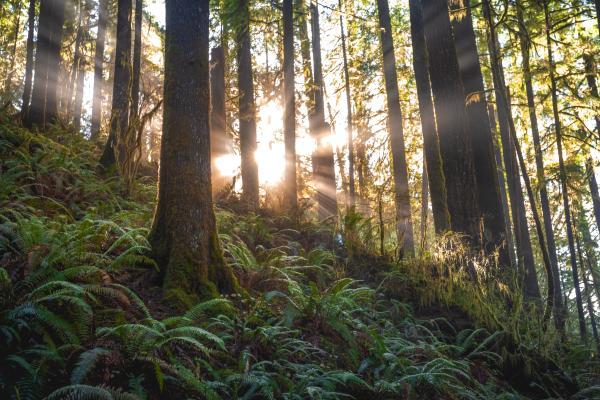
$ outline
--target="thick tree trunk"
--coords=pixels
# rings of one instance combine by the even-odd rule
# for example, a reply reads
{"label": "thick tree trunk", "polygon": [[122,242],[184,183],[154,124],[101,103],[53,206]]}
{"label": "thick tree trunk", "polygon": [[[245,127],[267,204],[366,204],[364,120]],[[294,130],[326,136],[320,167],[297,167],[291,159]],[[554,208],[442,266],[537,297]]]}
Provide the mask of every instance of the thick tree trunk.
{"label": "thick tree trunk", "polygon": [[[482,246],[486,254],[491,255],[498,252],[500,265],[509,266],[510,262],[506,239],[506,229],[495,162],[492,132],[490,128],[485,92],[472,20],[469,0],[466,0],[466,10],[460,10],[467,13],[463,18],[454,18],[452,22],[455,40],[455,45],[465,94],[464,99],[466,107],[468,126],[472,148],[473,159],[478,188],[478,202],[483,221]],[[451,2],[451,9],[456,10],[460,4],[456,2]]]}
{"label": "thick tree trunk", "polygon": [[477,201],[477,185],[471,152],[470,138],[467,131],[467,120],[463,95],[464,89],[461,83],[458,63],[448,11],[448,4],[446,0],[422,0],[423,12],[424,30],[429,61],[429,68],[432,91],[445,179],[448,206],[452,230],[466,235],[474,244],[479,236],[479,213]]}
{"label": "thick tree trunk", "polygon": [[22,98],[21,117],[25,119],[29,112],[29,104],[31,95],[34,59],[34,42],[35,20],[35,12],[36,0],[29,0],[28,17],[28,32],[26,46],[26,60],[25,69],[24,88]]}
{"label": "thick tree trunk", "polygon": [[423,139],[423,147],[432,206],[434,223],[436,232],[440,233],[450,229],[450,217],[448,209],[446,187],[439,142],[435,122],[434,111],[432,102],[430,80],[428,70],[428,64],[427,53],[423,28],[423,18],[421,0],[409,0],[410,9],[411,37],[413,53],[413,68],[416,82]]}
{"label": "thick tree trunk", "polygon": [[284,189],[284,205],[291,210],[297,210],[296,144],[295,121],[295,86],[294,82],[295,78],[294,67],[294,29],[293,0],[283,0],[283,36],[284,54],[283,60],[284,78],[284,134],[285,156]]}
{"label": "thick tree trunk", "polygon": [[110,132],[101,158],[100,163],[105,170],[115,166],[117,160],[116,153],[119,152],[119,158],[124,157],[124,151],[119,143],[123,141],[128,129],[129,123],[131,76],[131,45],[132,40],[131,21],[132,7],[131,0],[118,0],[117,27],[117,35],[114,78],[110,126]]}
{"label": "thick tree trunk", "polygon": [[104,54],[107,20],[107,12],[108,0],[98,0],[98,23],[96,40],[95,44],[94,67],[94,78],[91,126],[91,140],[96,141],[99,136],[101,127],[102,111],[102,95],[104,84],[103,74]]}
{"label": "thick tree trunk", "polygon": [[339,18],[341,39],[342,47],[343,65],[345,89],[347,113],[347,136],[348,158],[348,195],[347,204],[350,208],[354,208],[356,196],[354,170],[354,151],[353,124],[352,107],[348,65],[346,41],[346,37],[344,29],[342,6],[342,0],[339,0],[338,4],[340,12]]}
{"label": "thick tree trunk", "polygon": [[324,91],[324,82],[322,69],[319,13],[317,4],[311,1],[310,8],[311,17],[312,49],[314,67],[313,79],[314,89],[313,93],[314,97],[312,101],[314,104],[314,120],[316,132],[317,146],[316,153],[317,163],[316,181],[318,212],[319,219],[322,220],[337,216],[337,191],[335,175],[335,164],[334,160],[333,147],[330,139],[332,134],[330,125],[326,123],[325,114]]}
{"label": "thick tree trunk", "polygon": [[209,68],[208,50],[209,42],[209,0],[166,0],[165,71],[164,108],[158,202],[149,240],[151,244],[153,256],[162,270],[164,295],[177,305],[188,307],[199,299],[214,297],[221,293],[234,292],[236,285],[232,272],[225,262],[219,242],[212,202],[210,185]]}
{"label": "thick tree trunk", "polygon": [[231,137],[227,135],[226,129],[225,74],[225,58],[223,46],[212,48],[211,55],[210,85],[211,103],[210,115],[211,129],[211,165],[212,189],[213,199],[216,199],[225,187],[229,180],[217,167],[216,160],[227,155],[232,154],[232,141]]}
{"label": "thick tree trunk", "polygon": [[138,123],[139,116],[140,112],[139,107],[140,89],[141,67],[142,32],[143,20],[143,0],[135,0],[135,8],[134,23],[135,27],[134,34],[133,59],[132,70],[131,106],[130,113],[130,117]]}
{"label": "thick tree trunk", "polygon": [[25,122],[28,127],[37,126],[45,130],[48,124],[56,122],[58,118],[57,92],[58,80],[61,57],[62,28],[65,14],[65,2],[61,0],[41,0],[35,62],[35,72],[31,102],[28,115]]}
{"label": "thick tree trunk", "polygon": [[[516,132],[510,132],[513,125],[510,103],[507,98],[507,89],[504,82],[504,72],[501,64],[497,38],[488,3],[484,1],[483,11],[488,23],[488,48],[490,52],[490,60],[496,100],[498,107],[498,115],[506,176],[509,192],[517,253],[519,278],[522,282],[524,295],[529,299],[540,299],[540,292],[535,269],[535,265],[525,209],[523,192],[519,175],[519,167],[516,152]],[[533,202],[532,208],[536,206]]]}
{"label": "thick tree trunk", "polygon": [[377,0],[384,73],[388,112],[388,120],[392,152],[392,160],[394,179],[394,187],[396,207],[396,226],[398,245],[403,255],[409,257],[414,256],[414,239],[411,212],[410,197],[408,182],[408,170],[406,160],[401,108],[397,79],[396,67],[388,0]]}
{"label": "thick tree trunk", "polygon": [[241,170],[244,200],[249,209],[254,210],[259,207],[259,185],[258,168],[255,157],[257,147],[256,136],[256,107],[254,93],[253,73],[251,56],[249,0],[240,0],[238,11],[241,19],[236,33],[237,47],[239,106],[240,125],[239,129],[241,158]]}
{"label": "thick tree trunk", "polygon": [[577,260],[569,199],[566,170],[563,157],[562,140],[562,128],[559,114],[557,88],[555,75],[551,35],[550,32],[551,27],[549,17],[548,4],[548,0],[544,0],[543,4],[545,21],[545,29],[547,52],[547,58],[549,69],[549,75],[551,86],[551,96],[554,121],[554,128],[558,155],[559,163],[559,173],[560,179],[567,234],[569,252],[576,297],[576,301],[579,320],[579,327],[581,336],[585,339],[587,332],[583,307],[583,303],[579,281]]}
{"label": "thick tree trunk", "polygon": [[560,331],[564,331],[566,312],[563,306],[558,261],[548,194],[544,166],[539,130],[535,106],[535,102],[530,65],[530,48],[529,37],[523,15],[522,5],[518,1],[516,6],[523,74],[524,80],[534,148],[538,186],[538,190],[540,194],[540,201],[543,219],[545,235],[549,257],[553,273],[554,283],[554,305],[557,312],[555,314],[555,324]]}

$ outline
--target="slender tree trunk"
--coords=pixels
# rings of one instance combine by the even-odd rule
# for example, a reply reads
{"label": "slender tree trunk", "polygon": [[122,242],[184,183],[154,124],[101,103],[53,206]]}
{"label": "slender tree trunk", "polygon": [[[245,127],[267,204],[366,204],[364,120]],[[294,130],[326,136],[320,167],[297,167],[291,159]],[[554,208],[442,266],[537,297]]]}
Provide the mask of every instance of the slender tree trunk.
{"label": "slender tree trunk", "polygon": [[559,163],[559,173],[561,185],[569,251],[576,296],[576,301],[578,313],[580,334],[585,339],[587,332],[585,321],[581,291],[579,284],[578,269],[575,246],[568,192],[567,177],[563,156],[562,141],[562,128],[559,114],[557,88],[555,75],[552,45],[550,30],[550,24],[548,6],[547,0],[543,1],[545,24],[545,30],[547,50],[547,58],[549,69],[549,75],[551,86],[551,94],[555,134]]}
{"label": "slender tree trunk", "polygon": [[294,82],[295,78],[294,67],[294,29],[293,0],[283,0],[283,27],[284,35],[283,39],[284,49],[283,70],[284,68],[284,135],[285,153],[284,204],[291,210],[297,210],[297,187],[296,164],[295,99],[295,86]]}
{"label": "slender tree trunk", "polygon": [[50,124],[58,121],[58,110],[56,93],[57,89],[61,57],[60,53],[62,40],[62,35],[65,12],[65,2],[61,0],[41,0],[35,62],[35,75],[33,85],[32,97],[28,115],[25,122],[28,127],[37,126],[44,129]]}
{"label": "slender tree trunk", "polygon": [[240,134],[241,168],[244,201],[251,210],[257,209],[259,205],[259,187],[258,168],[255,157],[257,147],[256,136],[256,108],[254,94],[253,71],[252,67],[250,33],[249,0],[240,0],[238,12],[240,16],[240,22],[236,34],[238,48],[237,52],[238,72],[239,105],[240,125],[239,130]]}
{"label": "slender tree trunk", "polygon": [[[464,101],[466,106],[468,129],[472,146],[473,159],[478,187],[478,202],[480,211],[482,215],[483,229],[481,236],[483,248],[486,254],[491,255],[498,252],[500,265],[509,266],[510,262],[506,239],[506,229],[495,162],[492,132],[490,127],[485,92],[473,25],[469,0],[466,0],[466,10],[460,10],[467,13],[463,18],[453,18],[452,22],[455,39],[455,44],[464,91]],[[450,2],[452,11],[456,11],[459,5],[457,2]]]}
{"label": "slender tree trunk", "polygon": [[210,182],[209,69],[208,49],[209,45],[209,0],[166,0],[166,11],[164,113],[158,201],[152,228],[149,239],[154,257],[161,269],[165,297],[180,306],[189,307],[200,299],[214,297],[221,293],[233,292],[236,287],[235,278],[224,260],[218,237],[211,196]]}
{"label": "slender tree trunk", "polygon": [[422,255],[426,247],[427,241],[427,227],[428,221],[429,199],[429,188],[427,176],[427,171],[426,164],[424,161],[422,171],[421,196],[421,213],[420,236],[420,251]]}
{"label": "slender tree trunk", "polygon": [[211,124],[211,161],[212,189],[213,199],[216,199],[227,183],[228,178],[219,171],[215,162],[219,158],[232,154],[232,140],[227,134],[226,128],[225,75],[225,57],[222,45],[212,49],[211,54],[210,87],[211,101],[210,118]]}
{"label": "slender tree trunk", "polygon": [[119,152],[119,162],[124,155],[124,151],[118,143],[122,142],[127,132],[129,124],[131,77],[131,46],[132,42],[131,19],[132,7],[131,0],[118,0],[117,27],[117,34],[115,64],[114,80],[112,98],[112,104],[109,136],[102,155],[100,159],[100,163],[104,169],[108,169],[116,165],[117,160],[116,153]]}
{"label": "slender tree trunk", "polygon": [[65,113],[69,122],[73,117],[73,105],[74,107],[73,95],[77,81],[77,75],[79,71],[82,55],[81,57],[81,52],[83,37],[83,30],[84,8],[83,0],[78,0],[78,11],[76,37],[74,46],[75,48],[74,55],[67,87],[67,95],[65,101],[67,103],[62,105],[66,107]]}
{"label": "slender tree trunk", "polygon": [[[84,56],[80,54],[80,59],[78,65],[75,94],[74,104],[73,109],[73,124],[76,131],[79,132],[81,126],[81,122],[83,105],[84,90],[85,70],[86,61]],[[87,29],[89,32],[89,25]]]}
{"label": "slender tree trunk", "polygon": [[[576,248],[578,255],[578,260],[581,267],[582,276],[582,280],[584,284],[584,294],[586,298],[586,304],[587,308],[588,316],[590,320],[594,341],[597,349],[600,349],[600,340],[599,340],[597,327],[593,304],[591,298],[591,294],[586,275],[585,266],[582,249],[578,233],[575,233]],[[575,227],[577,225],[574,219],[572,222]],[[589,258],[587,261],[589,262]]]}
{"label": "slender tree trunk", "polygon": [[436,232],[440,233],[450,229],[450,215],[448,210],[446,186],[439,142],[435,122],[434,111],[432,101],[430,80],[428,71],[429,67],[423,27],[423,14],[420,0],[409,0],[411,31],[411,37],[413,53],[413,68],[416,82],[423,139],[423,145],[429,189],[431,193],[431,199],[434,223]]}
{"label": "slender tree trunk", "polygon": [[396,67],[388,0],[377,0],[379,18],[380,34],[383,57],[384,74],[388,112],[388,120],[392,152],[392,159],[394,179],[394,185],[396,208],[396,225],[398,245],[402,250],[402,255],[409,257],[414,256],[414,239],[411,213],[410,196],[408,184],[408,170],[406,160],[401,108],[397,79]]}
{"label": "slender tree trunk", "polygon": [[330,139],[332,136],[332,130],[325,118],[324,82],[322,69],[319,12],[317,3],[311,1],[310,5],[311,21],[313,68],[314,68],[313,79],[314,88],[312,101],[314,104],[314,120],[316,132],[317,146],[316,154],[317,162],[316,184],[317,194],[318,214],[320,220],[337,217],[337,191],[335,175],[335,164],[333,150],[333,146]]}
{"label": "slender tree trunk", "polygon": [[338,1],[340,15],[339,17],[341,38],[345,87],[347,114],[347,129],[348,163],[348,182],[349,190],[347,204],[350,208],[354,208],[356,196],[354,170],[354,150],[353,127],[352,107],[349,74],[346,41],[342,12],[342,0]]}
{"label": "slender tree trunk", "polygon": [[[586,173],[588,177],[588,183],[592,199],[595,219],[598,228],[600,231],[600,196],[597,182],[594,170],[594,164],[592,158],[588,157],[586,164]],[[591,96],[596,99],[600,99],[596,80],[593,56],[585,55],[584,60],[587,81],[590,91]],[[595,115],[596,125],[596,133],[600,139],[600,115]]]}
{"label": "slender tree trunk", "polygon": [[488,113],[490,125],[492,130],[494,151],[494,156],[496,163],[497,173],[499,185],[506,231],[507,248],[510,261],[510,265],[516,269],[518,264],[516,260],[515,249],[510,217],[510,207],[509,209],[504,170],[503,161],[498,140],[497,127],[495,115],[494,105],[488,104]]}
{"label": "slender tree trunk", "polygon": [[132,77],[131,100],[131,107],[130,114],[131,118],[138,121],[140,112],[139,107],[140,89],[141,67],[142,34],[143,20],[143,0],[135,0],[135,9],[134,22],[135,26],[134,37],[133,56]]}
{"label": "slender tree trunk", "polygon": [[24,88],[22,97],[21,118],[26,118],[29,112],[29,104],[31,95],[34,59],[34,48],[35,12],[36,0],[29,0],[28,17],[28,32],[26,46],[26,60],[25,69]]}
{"label": "slender tree trunk", "polygon": [[484,0],[483,7],[484,15],[488,24],[488,47],[490,51],[490,59],[495,95],[498,106],[498,115],[506,176],[508,185],[517,252],[519,278],[522,282],[524,295],[528,299],[540,299],[540,292],[535,269],[535,265],[525,209],[523,191],[519,174],[519,166],[516,153],[517,143],[516,132],[511,132],[513,123],[510,105],[507,96],[507,89],[504,82],[504,74],[500,59],[497,36],[488,2]]}
{"label": "slender tree trunk", "polygon": [[424,30],[429,61],[429,70],[442,159],[443,164],[448,206],[452,230],[466,235],[474,243],[479,236],[479,213],[477,201],[477,185],[471,151],[470,138],[467,131],[467,120],[463,95],[464,91],[459,74],[459,69],[448,11],[448,4],[446,0],[422,0],[423,12]]}
{"label": "slender tree trunk", "polygon": [[554,283],[554,305],[557,312],[555,314],[555,322],[557,327],[560,331],[564,331],[566,312],[563,306],[558,261],[548,194],[544,166],[539,130],[535,106],[535,102],[530,65],[530,48],[529,35],[527,31],[523,14],[522,4],[518,1],[516,6],[523,74],[530,120],[530,125],[533,139],[538,185],[538,190],[540,194],[540,201],[544,225],[544,229],[549,257],[553,273]]}
{"label": "slender tree trunk", "polygon": [[383,216],[383,211],[382,188],[378,188],[378,216],[379,228],[380,250],[380,254],[383,258],[385,255],[385,226]]}
{"label": "slender tree trunk", "polygon": [[96,40],[95,45],[94,68],[94,76],[93,97],[91,125],[91,140],[94,141],[98,139],[100,134],[102,114],[102,95],[104,84],[103,74],[104,54],[107,20],[107,12],[108,0],[98,0],[98,23]]}

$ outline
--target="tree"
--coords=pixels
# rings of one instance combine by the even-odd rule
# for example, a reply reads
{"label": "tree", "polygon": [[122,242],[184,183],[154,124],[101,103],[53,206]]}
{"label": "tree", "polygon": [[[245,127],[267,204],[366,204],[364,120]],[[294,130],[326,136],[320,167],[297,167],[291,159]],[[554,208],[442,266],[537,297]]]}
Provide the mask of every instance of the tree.
{"label": "tree", "polygon": [[140,86],[141,68],[142,31],[143,21],[143,0],[135,0],[135,8],[134,23],[135,25],[134,36],[133,59],[132,72],[131,105],[130,115],[132,119],[137,121],[140,110],[139,109]]}
{"label": "tree", "polygon": [[422,6],[420,0],[409,0],[412,48],[413,52],[413,68],[416,82],[424,150],[427,175],[431,197],[435,230],[440,233],[450,229],[450,217],[448,209],[446,187],[438,136],[435,123],[434,111],[432,101],[430,80],[428,70],[428,61],[423,26]]}
{"label": "tree", "polygon": [[35,126],[44,129],[50,124],[58,121],[57,91],[58,79],[61,57],[60,53],[62,40],[63,25],[65,14],[65,2],[61,0],[40,0],[40,7],[35,62],[35,72],[31,102],[25,124],[29,127]]}
{"label": "tree", "polygon": [[295,101],[294,70],[294,29],[293,24],[294,20],[292,0],[283,0],[283,34],[284,56],[283,60],[284,78],[284,133],[285,155],[284,204],[292,210],[297,208],[296,155],[295,111],[296,109]]}
{"label": "tree", "polygon": [[166,0],[165,75],[163,127],[161,149],[158,202],[149,239],[153,256],[161,270],[165,295],[188,306],[199,298],[214,297],[219,293],[234,291],[235,281],[231,271],[224,261],[218,238],[210,188],[209,67],[208,53],[209,37],[209,0]]}
{"label": "tree", "polygon": [[100,164],[104,169],[108,169],[116,165],[117,160],[116,153],[121,153],[120,157],[123,156],[124,150],[120,144],[122,143],[129,126],[129,119],[131,88],[131,50],[132,40],[131,21],[132,5],[130,0],[118,0],[117,23],[117,33],[114,78],[110,126],[110,132],[102,155],[100,159]]}
{"label": "tree", "polygon": [[487,254],[499,253],[499,260],[502,265],[511,265],[506,240],[506,230],[496,169],[492,133],[490,126],[482,74],[472,21],[470,0],[464,0],[464,2],[451,2],[451,8],[454,12],[452,22],[460,74],[464,89],[464,96],[469,134],[472,148],[473,160],[477,183],[478,204],[483,222],[482,245]]}
{"label": "tree", "polygon": [[255,156],[257,147],[256,136],[256,107],[254,93],[253,72],[251,51],[250,30],[249,0],[237,0],[235,15],[239,20],[235,23],[237,47],[239,104],[239,113],[240,125],[239,129],[241,160],[241,168],[243,195],[244,200],[249,209],[254,210],[258,208],[259,202],[259,191],[258,168]]}
{"label": "tree", "polygon": [[384,75],[387,100],[389,129],[391,142],[396,210],[397,235],[398,245],[402,250],[402,254],[409,257],[414,256],[414,247],[413,230],[411,214],[410,196],[408,184],[408,172],[407,168],[400,102],[397,79],[396,67],[388,0],[378,0],[377,3],[379,19],[381,44],[383,56]]}
{"label": "tree", "polygon": [[477,240],[479,233],[478,225],[477,185],[471,153],[471,144],[467,129],[467,123],[464,99],[464,92],[459,73],[459,68],[448,11],[448,4],[446,0],[422,0],[425,41],[429,58],[429,71],[440,146],[440,152],[442,156],[448,207],[450,215],[451,229],[467,235],[473,243]]}
{"label": "tree", "polygon": [[106,36],[107,16],[107,12],[108,0],[98,0],[98,19],[97,34],[95,44],[94,67],[94,76],[91,125],[91,140],[97,140],[101,129],[102,105],[102,93],[104,85],[103,72],[105,40]]}
{"label": "tree", "polygon": [[211,49],[210,91],[211,99],[210,117],[211,127],[211,164],[212,188],[213,198],[216,198],[223,189],[227,182],[227,178],[221,174],[217,167],[216,162],[217,159],[231,153],[232,148],[231,138],[227,133],[226,129],[225,76],[225,57],[222,45]]}
{"label": "tree", "polygon": [[28,32],[27,36],[26,53],[25,75],[24,80],[24,86],[22,98],[21,117],[26,118],[29,112],[29,105],[31,94],[33,74],[34,56],[34,41],[35,19],[36,15],[35,11],[36,5],[36,0],[30,0],[28,10],[28,23],[27,28]]}

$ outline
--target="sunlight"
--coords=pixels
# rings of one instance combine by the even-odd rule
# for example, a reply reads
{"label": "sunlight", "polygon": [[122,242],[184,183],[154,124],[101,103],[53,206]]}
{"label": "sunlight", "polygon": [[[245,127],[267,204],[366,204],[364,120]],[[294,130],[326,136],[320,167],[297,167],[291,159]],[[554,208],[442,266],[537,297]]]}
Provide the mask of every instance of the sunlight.
{"label": "sunlight", "polygon": [[220,175],[227,177],[231,177],[236,175],[239,169],[240,165],[240,161],[238,156],[232,153],[226,155],[215,158],[215,165],[219,171]]}

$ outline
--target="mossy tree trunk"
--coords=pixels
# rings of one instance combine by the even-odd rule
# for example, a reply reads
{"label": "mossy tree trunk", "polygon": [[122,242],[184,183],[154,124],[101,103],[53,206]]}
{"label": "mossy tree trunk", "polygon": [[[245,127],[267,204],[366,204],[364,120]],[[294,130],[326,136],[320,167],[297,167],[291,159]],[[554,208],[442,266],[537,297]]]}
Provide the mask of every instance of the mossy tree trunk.
{"label": "mossy tree trunk", "polygon": [[152,253],[162,272],[165,295],[187,307],[198,299],[214,297],[219,293],[232,292],[235,288],[235,280],[229,267],[225,264],[218,237],[211,195],[209,105],[209,61],[208,56],[209,34],[209,0],[166,0],[165,73],[163,130],[161,146],[158,202],[149,239],[152,247]]}

